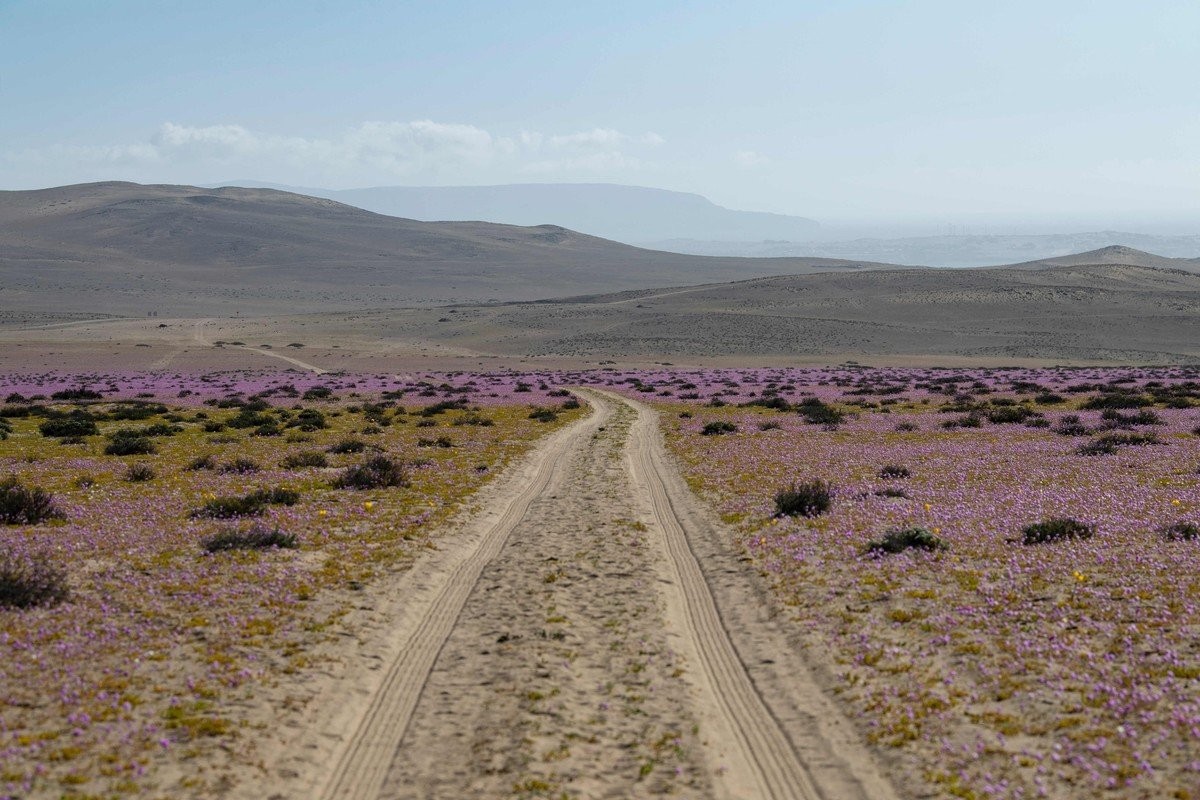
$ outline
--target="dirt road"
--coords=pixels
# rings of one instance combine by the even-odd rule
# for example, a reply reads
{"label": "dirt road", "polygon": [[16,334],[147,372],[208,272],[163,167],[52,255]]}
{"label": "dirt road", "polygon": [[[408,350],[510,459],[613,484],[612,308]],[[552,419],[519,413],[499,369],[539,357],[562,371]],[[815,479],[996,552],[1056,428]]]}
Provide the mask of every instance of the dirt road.
{"label": "dirt road", "polygon": [[298,737],[275,797],[374,800],[379,798],[554,797],[621,798],[670,795],[694,798],[889,798],[897,795],[841,713],[811,679],[783,625],[775,624],[753,571],[728,548],[721,529],[686,488],[662,447],[654,411],[609,393],[579,390],[595,413],[548,438],[531,457],[484,490],[479,510],[456,536],[417,565],[388,595],[397,608],[379,668],[351,690],[328,694],[339,703],[319,737]]}

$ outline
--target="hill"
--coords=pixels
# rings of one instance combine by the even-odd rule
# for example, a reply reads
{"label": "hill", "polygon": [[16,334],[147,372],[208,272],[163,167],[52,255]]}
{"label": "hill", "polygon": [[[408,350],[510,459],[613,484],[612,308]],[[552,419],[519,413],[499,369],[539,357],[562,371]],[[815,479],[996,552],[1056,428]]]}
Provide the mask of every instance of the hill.
{"label": "hill", "polygon": [[999,234],[976,235],[913,236],[898,238],[858,238],[846,240],[829,240],[837,231],[826,227],[822,241],[743,241],[669,240],[641,243],[645,246],[668,251],[711,256],[852,258],[902,264],[918,264],[934,267],[1002,266],[1016,262],[1053,261],[1095,253],[1099,254],[1116,244],[1113,254],[1139,249],[1177,258],[1176,268],[1200,269],[1200,235],[1158,235],[1111,231],[1031,235]]}
{"label": "hill", "polygon": [[826,259],[709,258],[644,250],[549,225],[525,227],[478,222],[431,223],[385,216],[332,201],[274,190],[101,183],[32,191],[0,191],[0,311],[143,315],[153,311],[174,316],[292,313],[355,308],[526,299],[829,269],[870,269],[881,265]]}
{"label": "hill", "polygon": [[1195,323],[1200,317],[1200,274],[1179,270],[1120,264],[1034,268],[998,268],[963,270],[925,269],[773,277],[738,282],[573,298],[563,300],[458,310],[452,321],[434,326],[430,312],[412,311],[358,319],[363,331],[387,337],[417,339],[470,352],[584,360],[597,358],[762,361],[825,361],[866,357],[900,362],[944,358],[978,363],[1011,361],[1169,363],[1200,361],[1200,342]]}
{"label": "hill", "polygon": [[[425,187],[388,186],[345,190],[266,186],[334,200],[379,213],[428,221],[451,220],[479,220],[525,226],[552,223],[596,236],[636,245],[661,240],[699,238],[714,240],[810,239],[818,234],[821,226],[811,219],[779,214],[735,210],[718,206],[700,195],[654,188],[609,184],[513,184],[489,186]],[[247,181],[230,185],[261,185]]]}

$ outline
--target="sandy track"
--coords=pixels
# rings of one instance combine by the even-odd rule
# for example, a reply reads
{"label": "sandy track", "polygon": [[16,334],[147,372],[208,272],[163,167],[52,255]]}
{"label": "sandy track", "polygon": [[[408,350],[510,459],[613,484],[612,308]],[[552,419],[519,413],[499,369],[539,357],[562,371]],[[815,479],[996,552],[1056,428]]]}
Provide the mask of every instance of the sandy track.
{"label": "sandy track", "polygon": [[882,799],[896,796],[849,725],[809,675],[794,646],[771,618],[753,572],[726,546],[718,526],[685,487],[662,447],[654,411],[609,393],[581,390],[595,410],[591,416],[553,435],[526,462],[490,487],[489,512],[470,520],[467,533],[415,566],[383,676],[354,708],[343,708],[320,749],[309,745],[307,775],[326,777],[303,795],[342,799],[571,796],[605,798],[675,795],[714,798]]}

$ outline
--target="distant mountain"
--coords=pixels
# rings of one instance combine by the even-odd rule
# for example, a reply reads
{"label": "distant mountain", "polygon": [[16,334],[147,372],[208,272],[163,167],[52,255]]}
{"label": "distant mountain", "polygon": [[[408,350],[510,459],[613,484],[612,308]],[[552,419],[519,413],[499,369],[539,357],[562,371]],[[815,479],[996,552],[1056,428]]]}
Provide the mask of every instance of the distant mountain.
{"label": "distant mountain", "polygon": [[808,239],[818,234],[820,224],[807,218],[768,213],[731,210],[717,205],[699,195],[653,188],[608,184],[526,184],[449,187],[411,187],[397,186],[342,190],[330,190],[239,181],[220,185],[268,187],[331,199],[381,214],[427,221],[474,220],[526,226],[553,224],[596,236],[631,244],[670,239],[700,238],[714,240]]}
{"label": "distant mountain", "polygon": [[[1169,257],[1192,259],[1200,256],[1200,235],[1157,235],[1110,231],[1099,232],[1043,235],[969,235],[890,238],[864,238],[842,241],[759,241],[660,240],[641,244],[668,251],[700,255],[754,257],[810,257],[853,258],[894,263],[946,267],[994,266],[1064,257],[1116,245],[1147,250]],[[833,235],[831,229],[824,229],[825,236]]]}
{"label": "distant mountain", "polygon": [[708,258],[643,250],[554,226],[520,227],[480,222],[422,222],[377,214],[333,201],[267,189],[206,189],[186,186],[97,183],[41,190],[0,192],[0,310],[16,308],[140,315],[153,311],[175,315],[262,315],[467,301],[531,300],[566,295],[820,270],[871,269],[881,265],[823,259],[742,259]]}

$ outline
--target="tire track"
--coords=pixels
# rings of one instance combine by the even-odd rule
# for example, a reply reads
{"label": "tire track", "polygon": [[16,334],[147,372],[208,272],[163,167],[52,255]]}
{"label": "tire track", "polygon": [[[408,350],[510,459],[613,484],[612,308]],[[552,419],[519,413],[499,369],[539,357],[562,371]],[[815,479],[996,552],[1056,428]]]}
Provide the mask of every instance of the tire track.
{"label": "tire track", "polygon": [[513,528],[523,519],[532,503],[558,480],[564,457],[606,421],[610,413],[608,403],[595,404],[593,414],[556,433],[512,478],[513,496],[498,516],[484,517],[474,527],[482,528],[476,545],[443,574],[442,579],[411,600],[410,607],[418,607],[417,620],[361,720],[319,794],[325,800],[376,800],[431,670],[464,605],[475,586],[484,567],[500,552]]}
{"label": "tire track", "polygon": [[[690,651],[700,667],[694,674],[705,704],[716,711],[716,728],[731,749],[721,754],[725,788],[731,796],[777,800],[840,800],[859,797],[873,800],[896,796],[842,716],[819,689],[780,632],[760,620],[748,619],[743,607],[738,624],[755,632],[738,638],[751,650],[756,645],[751,637],[759,636],[757,656],[764,656],[763,638],[771,658],[749,659],[755,663],[776,663],[769,705],[749,672],[747,659],[740,655],[691,543],[707,523],[697,501],[669,463],[658,430],[656,413],[638,402],[606,392],[600,394],[633,407],[639,415],[631,433],[628,455],[635,486],[647,495],[652,517],[663,534],[663,546],[669,558],[666,570],[674,595],[675,621],[681,622]],[[725,571],[739,573],[733,580],[745,586],[753,583],[753,576],[725,564]],[[734,600],[744,605],[752,605],[745,589]],[[781,719],[778,710],[786,712],[787,721]]]}

